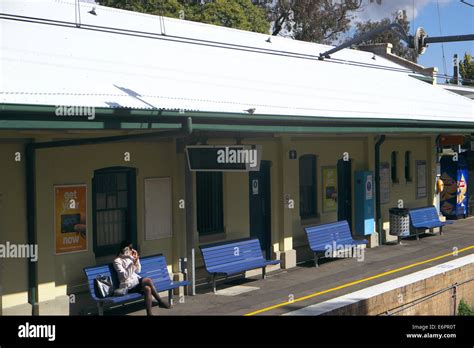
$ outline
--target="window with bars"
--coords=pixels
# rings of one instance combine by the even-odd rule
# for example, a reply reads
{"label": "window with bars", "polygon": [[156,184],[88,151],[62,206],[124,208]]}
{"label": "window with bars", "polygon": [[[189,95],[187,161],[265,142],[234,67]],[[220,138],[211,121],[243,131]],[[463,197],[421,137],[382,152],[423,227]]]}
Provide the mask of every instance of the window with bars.
{"label": "window with bars", "polygon": [[412,182],[411,167],[411,161],[412,163],[411,156],[411,151],[406,151],[405,154],[405,181],[408,182]]}
{"label": "window with bars", "polygon": [[197,228],[199,235],[209,235],[224,232],[223,217],[223,177],[222,172],[196,172],[196,190],[197,212]]}
{"label": "window with bars", "polygon": [[317,207],[316,200],[317,196],[316,185],[316,155],[305,155],[300,157],[299,162],[299,181],[300,203],[300,217],[303,219],[308,218],[312,218],[317,216]]}
{"label": "window with bars", "polygon": [[134,241],[136,238],[136,231],[135,223],[136,219],[135,202],[135,187],[131,184],[135,182],[135,170],[131,168],[108,168],[95,171],[93,181],[94,252],[99,256],[112,254],[116,252],[120,243],[126,239]]}
{"label": "window with bars", "polygon": [[398,173],[398,152],[394,151],[391,154],[391,179],[392,183],[397,183],[399,182]]}

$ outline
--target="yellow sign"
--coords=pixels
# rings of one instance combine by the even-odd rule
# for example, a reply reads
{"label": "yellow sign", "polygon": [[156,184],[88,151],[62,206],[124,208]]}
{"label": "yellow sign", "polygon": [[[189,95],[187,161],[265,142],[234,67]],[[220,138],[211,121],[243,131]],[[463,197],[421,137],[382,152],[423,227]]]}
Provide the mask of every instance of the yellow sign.
{"label": "yellow sign", "polygon": [[54,186],[55,198],[55,248],[56,254],[83,251],[87,250],[87,211],[86,207],[87,193],[87,185],[68,185],[66,186]]}

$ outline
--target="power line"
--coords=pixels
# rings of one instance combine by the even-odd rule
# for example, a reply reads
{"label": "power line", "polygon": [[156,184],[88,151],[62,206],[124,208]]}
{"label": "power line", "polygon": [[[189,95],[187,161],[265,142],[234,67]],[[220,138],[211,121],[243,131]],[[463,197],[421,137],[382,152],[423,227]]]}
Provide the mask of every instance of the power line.
{"label": "power line", "polygon": [[[100,26],[88,24],[84,24],[79,28],[86,30],[144,38],[162,40],[186,44],[192,44],[200,46],[204,46],[241,51],[293,58],[312,60],[319,60],[319,55],[308,54],[296,52],[280,50],[251,46],[234,44],[223,42],[199,39],[181,36],[165,35],[151,32],[141,31],[105,26]],[[76,28],[77,24],[69,22],[49,19],[0,13],[0,19],[12,20],[16,21],[72,28]],[[331,63],[378,69],[381,70],[406,73],[417,73],[416,71],[406,68],[382,66],[370,63],[335,58],[331,58],[324,61]],[[436,76],[446,76],[446,70],[444,75],[433,75]]]}
{"label": "power line", "polygon": [[[318,55],[273,49],[244,45],[233,44],[224,42],[214,41],[180,36],[168,35],[163,35],[151,32],[140,31],[103,26],[99,26],[87,24],[83,24],[80,29],[107,33],[124,35],[128,36],[168,41],[180,43],[197,45],[257,53],[280,56],[313,60],[320,60]],[[0,18],[10,20],[40,24],[57,26],[70,28],[74,28],[75,25],[71,22],[24,16],[20,16],[0,13]],[[407,68],[391,67],[356,61],[331,58],[327,62],[358,66],[400,72],[411,73],[416,72]]]}
{"label": "power line", "polygon": [[[442,30],[441,17],[440,13],[439,0],[437,0],[437,8],[438,20],[440,35],[441,36],[443,35]],[[446,60],[445,55],[444,47],[444,43],[441,43],[442,54],[443,62],[444,74],[448,73],[447,72]]]}

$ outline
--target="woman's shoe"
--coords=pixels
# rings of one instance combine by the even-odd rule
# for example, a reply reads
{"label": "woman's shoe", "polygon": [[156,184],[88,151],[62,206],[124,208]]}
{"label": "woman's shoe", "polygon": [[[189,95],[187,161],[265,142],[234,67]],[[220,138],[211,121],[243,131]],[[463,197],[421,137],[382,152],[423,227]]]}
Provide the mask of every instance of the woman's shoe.
{"label": "woman's shoe", "polygon": [[172,306],[168,303],[163,302],[165,301],[160,300],[159,303],[160,307],[165,307],[163,308],[170,309],[171,307]]}

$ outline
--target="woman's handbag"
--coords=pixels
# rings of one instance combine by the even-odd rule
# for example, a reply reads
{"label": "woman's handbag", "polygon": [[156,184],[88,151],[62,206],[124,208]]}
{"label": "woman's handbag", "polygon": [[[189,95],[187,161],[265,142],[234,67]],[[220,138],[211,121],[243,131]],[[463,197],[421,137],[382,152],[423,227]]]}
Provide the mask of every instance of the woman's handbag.
{"label": "woman's handbag", "polygon": [[113,296],[117,297],[127,295],[128,293],[128,288],[119,288],[114,291]]}
{"label": "woman's handbag", "polygon": [[99,298],[103,298],[111,296],[114,294],[114,290],[111,276],[108,276],[100,275],[95,278],[94,283],[96,293]]}

